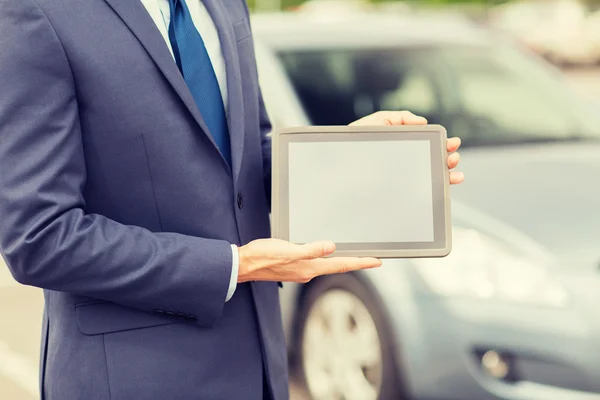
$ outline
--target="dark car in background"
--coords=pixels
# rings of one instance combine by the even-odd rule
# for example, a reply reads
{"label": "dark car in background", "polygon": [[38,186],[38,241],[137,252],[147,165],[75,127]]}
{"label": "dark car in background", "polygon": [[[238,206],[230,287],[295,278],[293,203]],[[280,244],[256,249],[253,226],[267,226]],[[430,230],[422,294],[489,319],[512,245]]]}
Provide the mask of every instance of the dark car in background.
{"label": "dark car in background", "polygon": [[318,278],[305,285],[285,284],[280,296],[293,368],[312,398],[356,400],[395,399],[454,400],[518,399],[583,400],[600,399],[600,315],[596,312],[600,297],[600,112],[573,93],[559,71],[536,56],[457,17],[383,14],[375,12],[321,13],[317,11],[254,16],[252,21],[263,96],[275,128],[303,125],[342,125],[379,110],[409,110],[447,128],[449,134],[463,137],[461,169],[467,174],[467,183],[452,189],[454,250],[448,258],[423,260],[386,260],[379,270]]}

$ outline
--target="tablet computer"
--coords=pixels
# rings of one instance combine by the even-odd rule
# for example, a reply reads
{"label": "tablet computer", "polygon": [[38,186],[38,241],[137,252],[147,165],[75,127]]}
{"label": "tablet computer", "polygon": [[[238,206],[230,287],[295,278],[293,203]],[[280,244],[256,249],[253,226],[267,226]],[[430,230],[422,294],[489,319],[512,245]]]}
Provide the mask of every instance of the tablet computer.
{"label": "tablet computer", "polygon": [[447,165],[446,129],[437,125],[420,126],[387,126],[383,127],[341,126],[332,127],[318,126],[286,129],[273,133],[272,237],[300,244],[321,240],[333,240],[336,244],[336,251],[332,256],[363,256],[383,258],[444,257],[451,252],[451,226],[449,192],[449,171]]}

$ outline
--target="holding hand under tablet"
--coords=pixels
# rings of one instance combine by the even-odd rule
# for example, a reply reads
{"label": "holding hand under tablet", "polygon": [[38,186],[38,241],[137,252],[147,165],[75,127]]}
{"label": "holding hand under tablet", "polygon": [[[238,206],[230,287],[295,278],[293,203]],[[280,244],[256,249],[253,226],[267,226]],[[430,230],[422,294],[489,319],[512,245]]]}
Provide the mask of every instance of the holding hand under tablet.
{"label": "holding hand under tablet", "polygon": [[[239,267],[238,282],[257,281],[307,282],[318,276],[379,267],[381,263],[380,259],[367,257],[343,257],[325,258],[334,252],[336,247],[332,241],[320,241],[300,245],[277,239],[261,239],[239,248]],[[426,119],[415,115],[407,111],[398,112],[379,112],[361,119],[350,125],[356,126],[427,125]],[[449,155],[447,159],[448,169],[455,169],[459,163],[460,157],[457,151],[461,143],[460,138],[452,138],[447,140],[447,150]],[[463,174],[458,172],[451,172],[449,176],[450,184],[460,184],[464,179]]]}

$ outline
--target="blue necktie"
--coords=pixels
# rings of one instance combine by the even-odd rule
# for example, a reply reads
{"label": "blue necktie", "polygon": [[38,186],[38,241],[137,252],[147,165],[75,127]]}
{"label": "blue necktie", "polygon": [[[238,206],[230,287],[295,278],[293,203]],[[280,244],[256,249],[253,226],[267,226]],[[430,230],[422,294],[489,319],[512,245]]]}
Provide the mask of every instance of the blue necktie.
{"label": "blue necktie", "polygon": [[184,0],[169,0],[171,16],[171,21],[169,27],[169,37],[174,54],[176,62],[205,121],[221,153],[231,167],[231,154],[230,141],[225,110],[217,78],[206,48],[201,36],[195,26],[188,8]]}

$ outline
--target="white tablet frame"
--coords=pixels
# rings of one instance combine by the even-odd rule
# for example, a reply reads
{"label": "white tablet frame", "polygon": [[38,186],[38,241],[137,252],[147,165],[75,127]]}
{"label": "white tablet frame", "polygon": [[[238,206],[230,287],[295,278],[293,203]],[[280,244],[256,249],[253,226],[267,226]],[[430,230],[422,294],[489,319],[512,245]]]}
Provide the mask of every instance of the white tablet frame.
{"label": "white tablet frame", "polygon": [[446,257],[452,250],[452,235],[449,187],[449,170],[447,164],[447,133],[444,127],[437,125],[424,125],[422,126],[381,126],[377,127],[359,126],[315,126],[283,129],[273,133],[272,160],[272,237],[289,241],[289,201],[288,197],[289,185],[286,178],[288,174],[288,143],[299,142],[397,140],[401,141],[412,140],[430,140],[431,150],[434,220],[434,242],[364,243],[338,243],[336,251],[332,256],[340,256],[390,258],[413,258]]}

